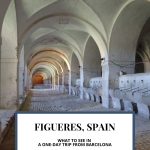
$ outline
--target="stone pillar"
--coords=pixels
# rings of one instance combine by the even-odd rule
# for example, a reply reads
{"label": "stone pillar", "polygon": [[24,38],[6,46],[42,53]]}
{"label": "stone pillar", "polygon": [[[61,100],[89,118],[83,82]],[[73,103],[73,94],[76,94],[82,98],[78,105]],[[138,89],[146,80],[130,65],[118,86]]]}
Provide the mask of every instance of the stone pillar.
{"label": "stone pillar", "polygon": [[0,99],[0,106],[1,108],[12,109],[17,109],[18,103],[18,99],[17,84],[18,80],[17,76],[18,58],[18,48],[15,49],[13,46],[14,49],[8,51],[7,43],[3,42],[1,48],[0,65]]}
{"label": "stone pillar", "polygon": [[62,81],[61,92],[64,92],[64,73],[62,72],[61,76],[62,74]]}
{"label": "stone pillar", "polygon": [[57,82],[58,86],[57,84],[58,87],[57,87],[59,91],[59,78],[60,80],[59,75],[58,73],[57,78],[58,81]]}
{"label": "stone pillar", "polygon": [[83,66],[80,66],[80,99],[83,99],[83,85],[84,79],[83,70]]}
{"label": "stone pillar", "polygon": [[51,75],[48,79],[48,84],[51,86],[48,88],[52,89],[52,86]]}
{"label": "stone pillar", "polygon": [[102,68],[102,103],[103,107],[109,108],[109,64],[107,60],[107,63],[104,59],[102,63],[101,62]]}
{"label": "stone pillar", "polygon": [[29,76],[27,82],[28,80],[28,85],[29,89],[33,88],[32,81],[32,76],[29,70],[28,71]]}
{"label": "stone pillar", "polygon": [[64,73],[62,73],[62,85],[64,88]]}
{"label": "stone pillar", "polygon": [[24,95],[26,95],[26,93],[28,90],[28,78],[29,78],[27,66],[25,64],[24,71]]}
{"label": "stone pillar", "polygon": [[0,67],[1,71],[0,70],[1,74],[0,83],[1,89],[0,88],[1,92],[0,98],[1,100],[1,107],[6,108],[16,108],[17,96],[17,62],[18,62],[17,58],[1,58],[0,61],[1,69]]}
{"label": "stone pillar", "polygon": [[[24,57],[24,46],[21,51],[20,56],[18,56],[19,60],[18,67],[18,100],[22,102],[22,101],[24,97],[24,78],[25,72]],[[19,50],[20,49],[16,50],[19,51]]]}
{"label": "stone pillar", "polygon": [[18,92],[19,96],[18,97],[20,101],[24,96],[24,67],[19,67],[19,81],[18,86],[19,90],[18,88],[19,91]]}
{"label": "stone pillar", "polygon": [[69,95],[71,95],[71,70],[69,70],[69,77],[68,81],[69,89]]}
{"label": "stone pillar", "polygon": [[56,81],[55,76],[54,74],[53,81],[53,89],[55,90]]}

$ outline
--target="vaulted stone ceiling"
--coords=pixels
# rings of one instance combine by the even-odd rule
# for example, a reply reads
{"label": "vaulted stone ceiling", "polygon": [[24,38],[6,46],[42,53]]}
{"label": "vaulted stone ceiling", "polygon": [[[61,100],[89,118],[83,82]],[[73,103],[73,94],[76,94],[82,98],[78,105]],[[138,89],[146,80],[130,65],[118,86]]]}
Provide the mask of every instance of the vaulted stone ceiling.
{"label": "vaulted stone ceiling", "polygon": [[[15,4],[16,13],[17,21],[18,43],[19,50],[21,51],[23,46],[24,48],[25,60],[26,64],[30,64],[32,62],[33,56],[41,51],[49,50],[48,54],[50,55],[49,60],[50,64],[56,56],[56,60],[60,58],[61,55],[65,56],[64,62],[70,66],[73,52],[77,57],[80,65],[83,65],[84,56],[84,52],[89,38],[93,38],[99,49],[101,57],[107,60],[129,60],[133,61],[135,57],[136,46],[139,35],[144,24],[149,17],[150,11],[150,2],[147,0],[79,0],[14,0],[10,1],[0,1],[4,5],[4,10],[1,10],[1,17],[4,13],[6,8],[5,7],[10,2]],[[52,50],[58,52],[60,56],[52,54]],[[128,56],[128,52],[132,54]],[[44,61],[44,56],[41,60]],[[122,51],[126,50],[125,53]]]}

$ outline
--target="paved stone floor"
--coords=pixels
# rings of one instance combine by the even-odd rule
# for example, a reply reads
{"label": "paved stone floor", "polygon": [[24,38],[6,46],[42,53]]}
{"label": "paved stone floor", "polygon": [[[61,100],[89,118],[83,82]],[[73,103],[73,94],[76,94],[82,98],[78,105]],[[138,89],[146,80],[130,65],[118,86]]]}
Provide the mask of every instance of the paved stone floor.
{"label": "paved stone floor", "polygon": [[135,131],[136,143],[135,141],[136,145],[136,149],[139,150],[150,150],[150,120],[145,119],[141,117],[136,116],[135,119]]}
{"label": "paved stone floor", "polygon": [[[31,99],[28,105],[26,106],[28,107],[27,109],[28,111],[37,112],[94,112],[113,111],[118,111],[116,110],[103,108],[101,104],[97,102],[89,101],[85,100],[81,100],[77,97],[75,97],[69,96],[65,94],[61,94],[55,91],[44,91],[37,90],[39,91],[33,91],[33,94]],[[150,150],[150,121],[141,117],[137,116],[135,116],[135,126],[136,150]],[[13,133],[9,133],[12,137]],[[4,143],[7,143],[7,140],[3,140],[6,142]],[[7,149],[9,150],[13,150],[13,148],[11,149]],[[5,144],[3,144],[3,148],[4,146]],[[0,146],[0,150],[1,150],[1,147]],[[13,132],[13,131],[14,130],[10,131]],[[3,150],[5,150],[6,149],[2,149]]]}

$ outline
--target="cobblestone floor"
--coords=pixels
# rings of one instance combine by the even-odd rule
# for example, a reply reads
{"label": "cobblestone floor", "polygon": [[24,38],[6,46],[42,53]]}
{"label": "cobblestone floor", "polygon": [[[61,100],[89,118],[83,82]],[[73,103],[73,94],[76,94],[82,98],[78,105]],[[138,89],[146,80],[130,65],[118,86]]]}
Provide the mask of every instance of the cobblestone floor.
{"label": "cobblestone floor", "polygon": [[136,140],[136,149],[139,150],[150,150],[150,120],[148,120],[138,116],[136,116],[135,119],[135,130],[136,136],[135,134]]}

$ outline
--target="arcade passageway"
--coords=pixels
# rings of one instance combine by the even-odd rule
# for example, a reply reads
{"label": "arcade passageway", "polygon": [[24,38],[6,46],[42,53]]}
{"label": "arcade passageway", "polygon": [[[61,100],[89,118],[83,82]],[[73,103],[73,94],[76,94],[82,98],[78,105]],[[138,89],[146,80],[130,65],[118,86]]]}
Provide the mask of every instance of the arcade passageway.
{"label": "arcade passageway", "polygon": [[[11,147],[13,139],[13,117],[15,112],[21,110],[38,112],[41,111],[51,112],[56,111],[65,111],[69,112],[74,111],[87,111],[91,112],[95,111],[99,112],[104,111],[126,111],[135,112],[136,116],[136,141],[138,149],[148,150],[150,133],[150,46],[150,0],[0,0],[0,138],[2,142],[2,146],[6,145]],[[6,147],[1,150],[8,150]],[[11,140],[7,140],[11,136]]]}

